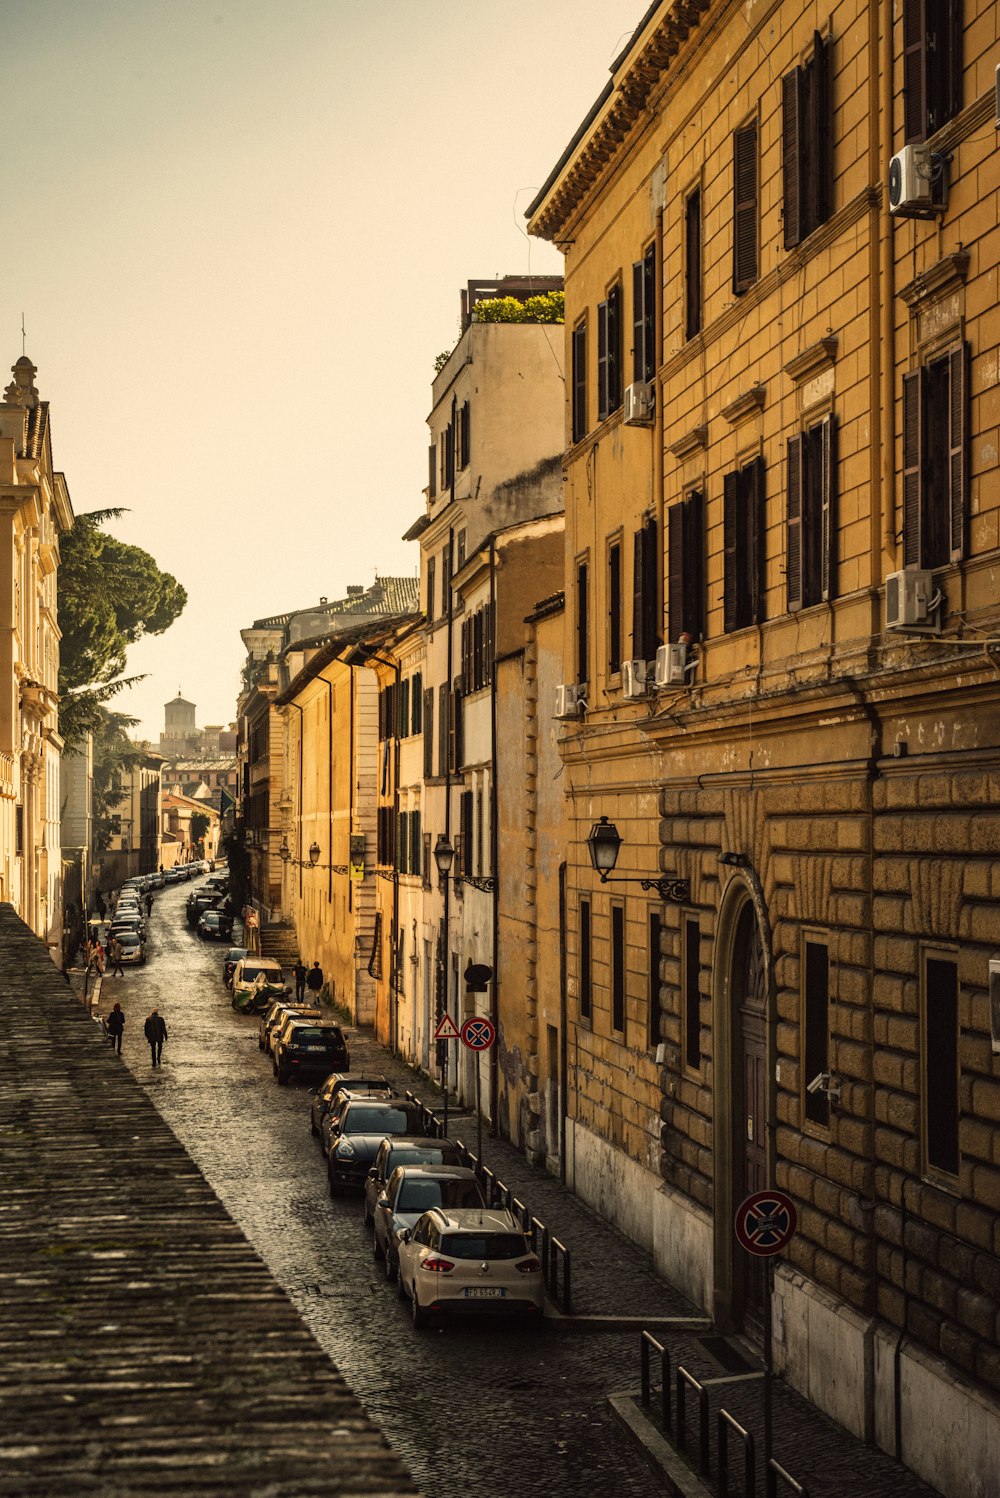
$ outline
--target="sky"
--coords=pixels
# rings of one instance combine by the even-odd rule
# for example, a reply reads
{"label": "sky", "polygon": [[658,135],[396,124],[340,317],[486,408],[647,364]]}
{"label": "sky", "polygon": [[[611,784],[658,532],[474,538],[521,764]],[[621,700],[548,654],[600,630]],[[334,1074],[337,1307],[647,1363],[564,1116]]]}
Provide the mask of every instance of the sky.
{"label": "sky", "polygon": [[562,271],[559,252],[524,235],[524,212],[601,90],[613,60],[644,12],[647,0],[178,0],[35,0],[5,7],[6,137],[0,172],[6,221],[0,291],[0,371],[22,354],[22,316],[40,397],[50,402],[54,465],[65,473],[75,512],[123,506],[113,534],[144,548],[188,589],[187,609],[168,632],[132,647],[127,672],[146,676],[114,704],[140,720],[135,735],[158,739],[165,702],[179,691],[196,705],[199,726],[233,720],[244,652],[238,631],[256,618],[336,597],[378,575],[417,575],[419,553],[401,534],[422,512],[433,357],[457,340],[460,288],[473,277]]}

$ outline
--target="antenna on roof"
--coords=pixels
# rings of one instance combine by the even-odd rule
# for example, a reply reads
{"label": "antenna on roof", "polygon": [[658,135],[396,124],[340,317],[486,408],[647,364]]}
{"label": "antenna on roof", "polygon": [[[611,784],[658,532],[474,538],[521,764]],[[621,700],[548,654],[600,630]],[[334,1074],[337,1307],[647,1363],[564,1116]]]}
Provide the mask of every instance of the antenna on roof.
{"label": "antenna on roof", "polygon": [[22,313],[22,356],[25,356],[26,352],[26,341],[25,320],[23,310]]}

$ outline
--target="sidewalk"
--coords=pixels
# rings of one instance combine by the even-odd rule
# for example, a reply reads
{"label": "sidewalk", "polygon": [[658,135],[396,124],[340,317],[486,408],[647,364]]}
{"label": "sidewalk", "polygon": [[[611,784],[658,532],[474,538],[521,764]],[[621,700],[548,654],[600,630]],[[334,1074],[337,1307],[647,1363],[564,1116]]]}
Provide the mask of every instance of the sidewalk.
{"label": "sidewalk", "polygon": [[[752,1433],[756,1451],[757,1493],[763,1496],[763,1365],[755,1348],[739,1339],[717,1337],[703,1311],[656,1274],[650,1256],[612,1227],[545,1171],[534,1169],[508,1141],[491,1137],[483,1126],[483,1163],[566,1245],[572,1255],[572,1303],[570,1316],[547,1315],[548,1334],[612,1334],[635,1339],[635,1380],[632,1389],[608,1389],[608,1397],[628,1439],[638,1441],[651,1464],[663,1473],[664,1491],[697,1498],[716,1491],[717,1412],[722,1406]],[[853,1438],[776,1378],[773,1384],[773,1455],[813,1498],[932,1498],[936,1492],[883,1452]],[[658,1421],[659,1359],[654,1357],[651,1373],[655,1388],[649,1413],[639,1403],[641,1332],[646,1327],[668,1348],[673,1378],[681,1365],[709,1388],[711,1479],[697,1478],[699,1423],[697,1399],[687,1398],[688,1447],[695,1465],[686,1462],[664,1443]],[[383,1072],[393,1085],[411,1091],[441,1118],[443,1097],[435,1083],[403,1064],[377,1043],[371,1030],[351,1029],[352,1070]],[[449,1136],[476,1151],[476,1118],[449,1106]],[[730,1480],[732,1492],[743,1494],[743,1451],[735,1437],[730,1439]]]}

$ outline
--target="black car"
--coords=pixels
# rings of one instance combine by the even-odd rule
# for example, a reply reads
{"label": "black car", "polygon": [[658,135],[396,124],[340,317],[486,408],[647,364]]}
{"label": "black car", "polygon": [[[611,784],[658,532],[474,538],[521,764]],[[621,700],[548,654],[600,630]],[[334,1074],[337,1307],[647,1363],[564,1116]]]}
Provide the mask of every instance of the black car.
{"label": "black car", "polygon": [[319,1008],[311,1007],[296,1003],[286,996],[272,1002],[262,1016],[258,1034],[259,1049],[267,1053],[271,1052],[273,1040],[279,1027],[288,1019],[295,1017],[303,1020],[322,1021],[324,1012]]}
{"label": "black car", "polygon": [[394,1089],[384,1076],[353,1075],[341,1073],[334,1073],[326,1079],[314,1094],[311,1107],[311,1133],[319,1137],[324,1119],[339,1098],[349,1095],[370,1095],[384,1098],[395,1096]]}
{"label": "black car", "polygon": [[285,1084],[294,1078],[325,1076],[332,1071],[346,1070],[350,1064],[348,1048],[341,1027],[333,1022],[318,1022],[314,1020],[303,1020],[282,1028],[273,1043],[274,1071],[280,1085]]}
{"label": "black car", "polygon": [[203,938],[224,941],[230,941],[232,933],[232,918],[221,911],[209,908],[201,915],[196,928],[198,934]]}
{"label": "black car", "polygon": [[392,1172],[384,1192],[379,1196],[374,1213],[372,1251],[375,1260],[382,1258],[386,1280],[394,1280],[398,1271],[398,1247],[402,1233],[413,1228],[421,1215],[432,1208],[442,1206],[448,1209],[486,1207],[485,1199],[474,1171],[459,1166],[403,1164]]}
{"label": "black car", "polygon": [[[441,1138],[404,1136],[384,1138],[366,1178],[364,1190],[363,1215],[366,1227],[372,1222],[378,1198],[385,1192],[387,1181],[398,1166],[437,1165],[458,1165],[462,1163],[458,1147],[453,1141]],[[428,1205],[440,1205],[433,1202]]]}
{"label": "black car", "polygon": [[197,927],[199,920],[206,910],[219,908],[223,898],[212,893],[199,892],[190,894],[186,903],[186,919],[190,926]]}
{"label": "black car", "polygon": [[227,989],[231,987],[234,971],[238,962],[247,955],[247,949],[240,947],[230,947],[223,961],[223,981]]}
{"label": "black car", "polygon": [[328,1179],[331,1195],[335,1195],[346,1186],[362,1187],[383,1139],[388,1136],[403,1135],[423,1136],[423,1111],[420,1105],[401,1099],[382,1100],[348,1097],[340,1109],[329,1115],[323,1126],[328,1141],[327,1158]]}

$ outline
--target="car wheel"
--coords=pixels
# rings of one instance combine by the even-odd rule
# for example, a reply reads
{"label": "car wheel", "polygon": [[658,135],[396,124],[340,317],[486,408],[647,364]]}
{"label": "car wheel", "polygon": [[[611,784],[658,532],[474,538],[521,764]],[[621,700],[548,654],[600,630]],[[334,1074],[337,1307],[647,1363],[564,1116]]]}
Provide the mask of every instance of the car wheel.
{"label": "car wheel", "polygon": [[393,1266],[389,1249],[387,1244],[384,1252],[383,1259],[384,1272],[387,1283],[392,1283],[397,1277],[396,1271]]}
{"label": "car wheel", "polygon": [[372,1238],[372,1256],[374,1261],[377,1262],[382,1258],[382,1253],[377,1234],[377,1230],[373,1225]]}
{"label": "car wheel", "polygon": [[397,1265],[396,1280],[396,1292],[398,1300],[403,1301],[406,1299],[406,1292],[403,1282],[401,1269]]}
{"label": "car wheel", "polygon": [[277,1079],[279,1085],[286,1085],[289,1079],[287,1074],[282,1068],[275,1068]]}
{"label": "car wheel", "polygon": [[415,1329],[421,1329],[427,1326],[427,1313],[420,1307],[417,1294],[415,1282],[411,1289],[411,1317],[413,1325]]}
{"label": "car wheel", "polygon": [[373,1219],[369,1206],[367,1190],[363,1198],[363,1224],[366,1228],[372,1225]]}
{"label": "car wheel", "polygon": [[316,1126],[315,1122],[311,1115],[310,1129],[311,1127],[311,1133],[314,1138],[319,1136],[319,1130]]}
{"label": "car wheel", "polygon": [[332,1199],[340,1196],[340,1187],[333,1177],[332,1172],[328,1171],[328,1179],[329,1193]]}

